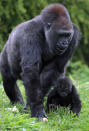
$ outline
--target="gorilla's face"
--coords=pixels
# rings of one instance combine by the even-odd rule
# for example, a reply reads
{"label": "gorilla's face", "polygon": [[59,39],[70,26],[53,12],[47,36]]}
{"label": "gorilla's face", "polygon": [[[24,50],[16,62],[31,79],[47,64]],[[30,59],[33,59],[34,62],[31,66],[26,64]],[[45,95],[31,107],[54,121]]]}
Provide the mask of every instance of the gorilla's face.
{"label": "gorilla's face", "polygon": [[57,92],[58,90],[59,95],[62,97],[66,97],[71,93],[72,87],[73,86],[64,86],[64,88],[63,88],[60,86],[59,85]]}
{"label": "gorilla's face", "polygon": [[64,53],[66,51],[70,44],[71,40],[73,36],[74,31],[73,28],[72,24],[70,20],[70,17],[67,11],[64,7],[64,6],[58,4],[54,4],[54,5],[55,6],[51,5],[45,9],[43,10],[42,17],[44,25],[44,29],[46,40],[48,44],[49,48],[52,53],[60,55]]}
{"label": "gorilla's face", "polygon": [[[70,44],[71,40],[73,36],[73,29],[72,24],[70,24],[70,28],[68,30],[67,27],[66,22],[65,24],[61,23],[60,24],[60,20],[59,23],[56,22],[52,24],[53,23],[48,23],[47,27],[45,28],[45,32],[46,40],[49,45],[49,47],[52,51],[53,52],[60,55],[61,54],[63,54],[67,49]],[[50,24],[50,28],[49,26]]]}
{"label": "gorilla's face", "polygon": [[72,91],[72,82],[69,78],[65,78],[63,79],[59,79],[57,83],[57,91],[61,97],[65,97],[69,95]]}

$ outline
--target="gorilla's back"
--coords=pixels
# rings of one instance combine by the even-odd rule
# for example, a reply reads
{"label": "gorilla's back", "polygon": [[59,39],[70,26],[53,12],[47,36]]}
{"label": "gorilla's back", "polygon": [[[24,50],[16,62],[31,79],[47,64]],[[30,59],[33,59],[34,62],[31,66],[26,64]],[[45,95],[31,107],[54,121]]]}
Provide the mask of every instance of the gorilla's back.
{"label": "gorilla's back", "polygon": [[[11,71],[13,74],[17,74],[17,77],[21,71],[20,65],[21,63],[21,55],[20,53],[22,48],[24,48],[24,46],[28,40],[29,47],[30,49],[30,45],[35,43],[31,43],[31,41],[35,40],[34,39],[35,34],[37,34],[36,36],[38,35],[39,37],[39,33],[41,29],[42,26],[41,25],[40,16],[35,17],[37,18],[33,18],[33,19],[22,23],[15,27],[10,34],[8,39],[6,43],[4,48],[3,49],[2,54],[4,54],[4,57],[7,57],[3,59],[7,59],[8,63],[8,64],[10,67]],[[18,70],[19,68],[19,72]]]}

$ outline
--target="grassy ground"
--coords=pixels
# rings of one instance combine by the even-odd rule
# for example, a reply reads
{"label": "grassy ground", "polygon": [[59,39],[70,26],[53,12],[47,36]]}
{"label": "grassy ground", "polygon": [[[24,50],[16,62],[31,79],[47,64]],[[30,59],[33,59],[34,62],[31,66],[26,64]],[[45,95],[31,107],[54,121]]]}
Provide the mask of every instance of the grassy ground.
{"label": "grassy ground", "polygon": [[[6,96],[6,95],[3,89],[2,82],[1,80],[0,85],[0,131],[37,131],[89,131],[89,70],[85,65],[80,68],[80,66],[76,66],[76,64],[74,65],[73,63],[72,68],[73,68],[71,73],[72,75],[69,74],[69,76],[73,81],[77,88],[79,93],[80,93],[80,97],[82,101],[82,109],[79,118],[75,117],[72,116],[74,115],[69,113],[69,109],[67,107],[66,109],[60,108],[56,111],[51,111],[49,112],[51,113],[47,114],[49,119],[47,123],[43,123],[39,122],[35,119],[30,118],[30,110],[26,111],[28,112],[23,111],[23,106],[19,105],[20,104],[14,105],[10,105],[9,100]],[[25,95],[23,86],[21,82],[19,81],[18,83],[21,90],[24,98],[25,98]],[[15,111],[13,111],[13,107],[16,106],[17,110],[17,112]],[[77,64],[79,65],[79,63]]]}

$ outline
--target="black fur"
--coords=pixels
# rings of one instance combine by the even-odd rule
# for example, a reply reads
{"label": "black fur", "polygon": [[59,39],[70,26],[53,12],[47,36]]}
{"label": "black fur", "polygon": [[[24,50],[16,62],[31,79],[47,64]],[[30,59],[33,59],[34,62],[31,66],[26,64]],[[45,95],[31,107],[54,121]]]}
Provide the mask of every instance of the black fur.
{"label": "black fur", "polygon": [[[51,85],[56,82],[57,78],[60,76],[64,75],[64,70],[66,65],[68,61],[71,57],[75,48],[78,43],[79,37],[80,36],[79,32],[77,28],[71,21],[68,12],[65,7],[59,4],[54,4],[45,8],[40,15],[30,20],[19,25],[11,32],[4,48],[2,51],[0,58],[0,69],[3,81],[3,85],[6,93],[12,103],[20,102],[22,105],[24,102],[18,87],[17,88],[16,82],[19,78],[20,79],[22,80],[26,90],[27,102],[26,107],[30,105],[31,112],[31,116],[34,117],[38,117],[43,118],[41,117],[46,116],[46,114],[43,107],[43,100],[44,96],[48,91]],[[46,69],[47,65],[49,68]],[[41,91],[44,90],[46,91]]]}
{"label": "black fur", "polygon": [[72,110],[74,114],[75,112],[77,116],[78,116],[81,109],[81,101],[79,95],[80,94],[78,94],[76,89],[72,83],[72,82],[69,78],[65,77],[64,78],[60,78],[58,79],[56,87],[49,93],[47,103],[47,108],[48,112],[51,108],[55,108],[56,110],[57,106],[61,105],[60,106],[66,107],[70,105],[70,110]]}

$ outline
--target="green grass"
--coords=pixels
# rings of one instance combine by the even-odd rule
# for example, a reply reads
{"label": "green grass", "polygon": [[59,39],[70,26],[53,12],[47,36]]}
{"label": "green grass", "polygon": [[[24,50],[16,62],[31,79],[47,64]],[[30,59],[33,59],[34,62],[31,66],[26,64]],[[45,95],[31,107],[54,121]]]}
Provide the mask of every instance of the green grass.
{"label": "green grass", "polygon": [[[89,68],[84,65],[80,68],[81,67],[72,65],[72,69],[73,67],[71,74],[69,74],[69,76],[73,81],[77,88],[80,95],[80,96],[82,103],[82,109],[80,113],[80,117],[79,118],[75,117],[74,118],[74,114],[70,114],[68,108],[65,108],[65,109],[61,107],[57,110],[55,111],[49,111],[51,112],[47,114],[48,116],[48,122],[46,123],[38,122],[36,119],[30,118],[30,110],[26,111],[23,111],[23,106],[16,104],[17,109],[18,109],[19,112],[13,112],[7,108],[13,108],[15,105],[11,105],[8,98],[5,93],[3,89],[2,82],[2,80],[0,80],[0,131],[89,131]],[[18,83],[24,98],[25,98],[24,88],[23,87],[22,82],[19,81]],[[77,69],[73,68],[76,67]]]}

